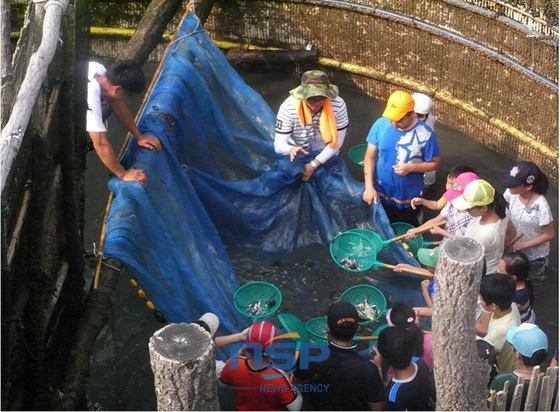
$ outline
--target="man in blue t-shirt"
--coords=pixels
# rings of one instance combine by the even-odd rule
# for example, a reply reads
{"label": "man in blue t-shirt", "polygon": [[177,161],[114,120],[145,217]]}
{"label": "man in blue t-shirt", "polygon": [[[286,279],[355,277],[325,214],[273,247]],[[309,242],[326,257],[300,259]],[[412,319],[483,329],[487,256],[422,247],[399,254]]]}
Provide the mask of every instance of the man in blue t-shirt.
{"label": "man in blue t-shirt", "polygon": [[380,198],[390,222],[405,222],[415,226],[419,225],[417,217],[421,210],[418,206],[414,211],[411,206],[411,199],[422,196],[424,188],[423,179],[423,173],[439,169],[440,163],[439,149],[435,135],[432,129],[422,121],[418,119],[414,110],[415,102],[408,93],[401,91],[396,91],[389,98],[383,116],[374,123],[367,137],[368,145],[364,161],[364,170],[365,188],[362,199],[368,204],[377,203]]}

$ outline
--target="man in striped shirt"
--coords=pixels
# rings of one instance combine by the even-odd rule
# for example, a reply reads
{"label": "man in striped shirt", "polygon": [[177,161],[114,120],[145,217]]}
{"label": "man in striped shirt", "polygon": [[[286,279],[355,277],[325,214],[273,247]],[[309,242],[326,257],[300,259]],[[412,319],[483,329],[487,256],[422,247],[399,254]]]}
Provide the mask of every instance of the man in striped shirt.
{"label": "man in striped shirt", "polygon": [[338,96],[338,87],[330,83],[327,74],[318,70],[304,72],[301,81],[301,85],[290,91],[290,95],[281,105],[277,117],[275,141],[274,146],[277,154],[289,156],[292,163],[298,155],[303,157],[305,169],[302,180],[307,182],[316,170],[333,156],[338,154],[345,138],[348,125],[348,118],[346,105],[343,99]]}

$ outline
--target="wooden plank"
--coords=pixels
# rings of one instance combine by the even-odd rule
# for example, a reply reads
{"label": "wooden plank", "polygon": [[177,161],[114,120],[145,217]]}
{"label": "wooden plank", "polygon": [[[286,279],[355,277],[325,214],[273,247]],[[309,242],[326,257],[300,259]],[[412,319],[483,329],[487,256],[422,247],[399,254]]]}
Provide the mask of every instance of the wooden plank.
{"label": "wooden plank", "polygon": [[515,387],[512,399],[512,402],[510,406],[510,411],[521,411],[521,405],[524,386],[523,379],[521,383],[520,384],[518,379],[518,382]]}
{"label": "wooden plank", "polygon": [[[549,378],[548,383],[548,388],[547,395],[541,410],[549,411],[552,410],[552,403],[555,390],[558,383],[558,374],[559,368],[556,366],[547,368],[546,377]],[[558,403],[556,406],[554,410],[558,410]],[[558,399],[555,400],[558,402]]]}
{"label": "wooden plank", "polygon": [[545,406],[544,406],[548,397],[550,377],[548,376],[544,376],[542,380],[541,390],[539,392],[538,398],[537,402],[538,402],[537,410],[541,411],[545,411]]}
{"label": "wooden plank", "polygon": [[539,384],[541,380],[539,379],[540,373],[540,366],[535,366],[532,373],[524,409],[526,411],[532,411],[536,409],[538,393],[539,391]]}
{"label": "wooden plank", "polygon": [[507,392],[503,391],[499,391],[496,395],[496,399],[495,408],[494,410],[499,411],[506,411]]}

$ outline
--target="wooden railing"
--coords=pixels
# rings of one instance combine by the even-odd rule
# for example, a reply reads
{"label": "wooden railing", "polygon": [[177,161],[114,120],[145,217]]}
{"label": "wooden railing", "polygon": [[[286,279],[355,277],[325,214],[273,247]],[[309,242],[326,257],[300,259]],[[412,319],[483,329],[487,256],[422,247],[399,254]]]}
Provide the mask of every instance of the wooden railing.
{"label": "wooden railing", "polygon": [[[491,394],[489,401],[489,410],[494,411],[518,411],[522,410],[527,411],[549,411],[553,410],[557,411],[559,406],[558,401],[557,389],[558,381],[558,367],[549,367],[544,375],[539,366],[535,366],[532,373],[526,398],[523,409],[521,409],[522,397],[524,389],[525,381],[522,377],[519,377],[517,383],[514,388],[509,388],[509,382],[505,383],[503,390]],[[512,401],[509,409],[506,409],[509,390],[514,390]]]}

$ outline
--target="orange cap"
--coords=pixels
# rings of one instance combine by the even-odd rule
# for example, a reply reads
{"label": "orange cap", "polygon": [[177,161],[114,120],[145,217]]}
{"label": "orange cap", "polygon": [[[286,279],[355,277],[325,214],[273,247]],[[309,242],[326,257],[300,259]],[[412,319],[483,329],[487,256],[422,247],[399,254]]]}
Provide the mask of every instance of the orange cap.
{"label": "orange cap", "polygon": [[411,95],[403,91],[397,91],[392,93],[388,100],[383,116],[393,121],[398,121],[402,119],[407,113],[414,110],[415,103]]}

